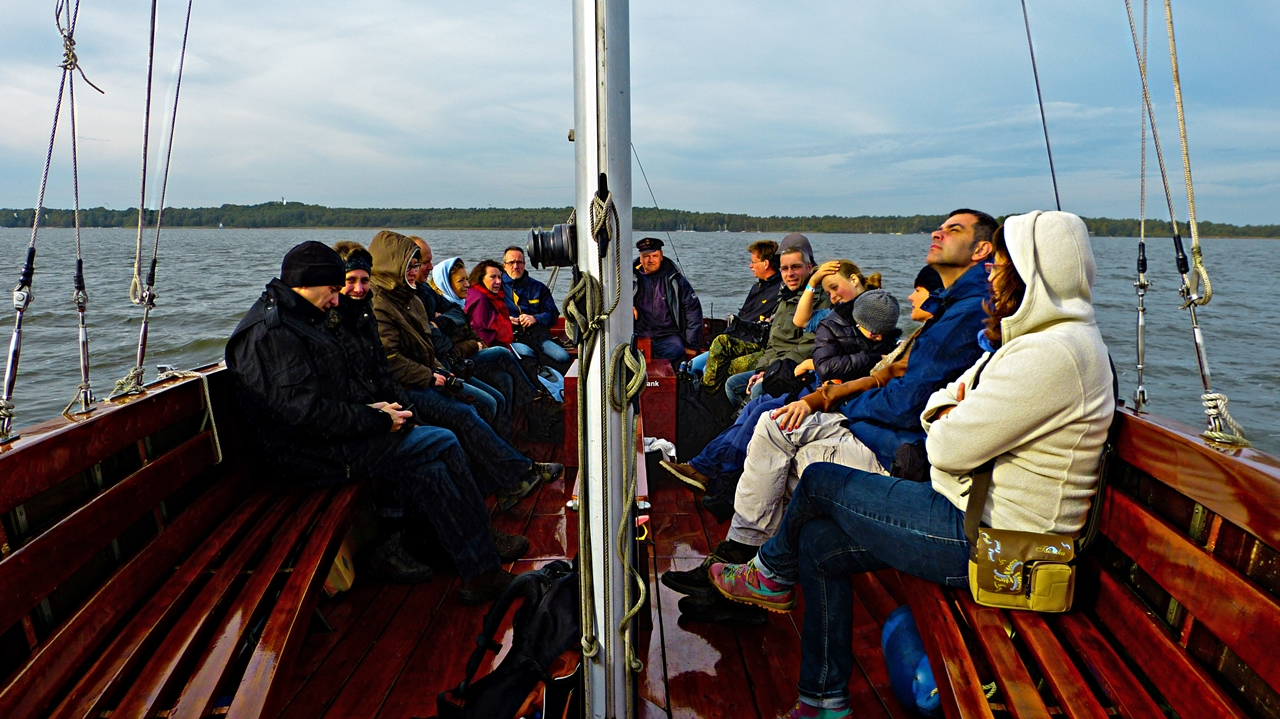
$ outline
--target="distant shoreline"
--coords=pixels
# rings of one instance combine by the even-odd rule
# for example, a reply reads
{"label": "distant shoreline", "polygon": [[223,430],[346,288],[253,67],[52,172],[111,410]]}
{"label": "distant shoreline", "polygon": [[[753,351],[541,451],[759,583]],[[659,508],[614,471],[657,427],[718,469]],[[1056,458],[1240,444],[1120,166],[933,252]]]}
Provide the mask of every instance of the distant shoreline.
{"label": "distant shoreline", "polygon": [[[566,221],[572,208],[448,208],[426,209],[332,208],[295,202],[272,202],[253,205],[227,205],[205,208],[165,208],[163,218],[165,228],[285,229],[315,229],[354,230],[398,227],[431,230],[527,230],[532,227],[549,227]],[[740,214],[706,213],[638,207],[633,209],[633,230],[637,232],[716,232],[779,233],[795,231],[830,234],[928,234],[946,217],[942,215],[882,216],[832,216],[758,217]],[[1203,238],[1280,239],[1280,225],[1239,225],[1199,221],[1198,232]],[[86,228],[136,228],[138,209],[115,210],[99,207],[80,210],[80,226]],[[1138,219],[1083,218],[1092,235],[1100,237],[1138,237]],[[33,209],[0,209],[0,228],[30,228],[35,215]],[[74,212],[64,209],[45,209],[41,227],[67,228],[75,226]],[[1146,236],[1156,239],[1172,235],[1168,222],[1148,219]],[[1190,237],[1190,229],[1181,221],[1178,226],[1183,237]],[[157,212],[148,210],[147,225],[154,225]]]}

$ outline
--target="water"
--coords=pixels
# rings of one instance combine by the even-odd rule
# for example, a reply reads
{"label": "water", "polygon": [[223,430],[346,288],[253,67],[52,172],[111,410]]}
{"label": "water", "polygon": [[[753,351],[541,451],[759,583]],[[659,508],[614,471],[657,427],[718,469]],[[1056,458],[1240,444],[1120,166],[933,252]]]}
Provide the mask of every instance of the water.
{"label": "water", "polygon": [[[161,363],[187,368],[220,360],[225,339],[271,277],[277,275],[281,256],[292,246],[309,238],[331,244],[343,238],[366,242],[375,234],[368,230],[251,230],[173,229],[163,233],[157,307],[153,313],[147,360],[148,380]],[[1211,239],[1203,243],[1216,297],[1200,314],[1210,357],[1214,388],[1232,398],[1231,409],[1258,448],[1280,456],[1280,299],[1276,289],[1280,271],[1280,245],[1271,241]],[[75,309],[71,299],[75,236],[71,230],[50,229],[41,231],[34,302],[27,314],[21,368],[15,395],[19,428],[57,415],[74,394],[79,381]],[[1146,383],[1154,412],[1201,427],[1200,386],[1187,313],[1180,309],[1170,240],[1148,242],[1152,288],[1148,296]],[[122,229],[84,230],[92,357],[91,380],[97,394],[104,397],[133,364],[141,312],[127,300],[135,232]],[[667,255],[677,258],[703,301],[704,312],[720,318],[737,309],[749,283],[746,245],[758,239],[781,240],[781,234],[673,233]],[[1099,324],[1120,372],[1122,396],[1131,398],[1135,383],[1134,358],[1135,295],[1133,287],[1136,239],[1094,238],[1094,250],[1099,266],[1095,299]],[[818,258],[852,258],[867,272],[882,272],[885,286],[903,300],[929,246],[927,236],[839,235],[809,235]],[[458,255],[470,263],[486,257],[499,258],[506,245],[524,245],[525,231],[412,231],[427,238],[437,259]],[[19,230],[0,230],[0,283],[16,281],[28,234]],[[569,290],[567,273],[554,289],[558,300]],[[532,272],[546,282],[549,272]],[[0,334],[9,337],[7,321]]]}

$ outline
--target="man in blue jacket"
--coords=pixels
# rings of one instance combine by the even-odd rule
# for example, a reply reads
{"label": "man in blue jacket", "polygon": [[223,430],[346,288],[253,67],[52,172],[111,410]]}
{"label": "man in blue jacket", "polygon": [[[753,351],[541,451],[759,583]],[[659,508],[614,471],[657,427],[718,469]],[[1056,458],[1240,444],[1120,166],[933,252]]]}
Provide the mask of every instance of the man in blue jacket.
{"label": "man in blue jacket", "polygon": [[[513,349],[525,356],[533,356],[535,349],[553,363],[567,365],[572,361],[568,352],[553,339],[550,332],[560,314],[551,291],[546,285],[528,274],[524,250],[517,246],[510,246],[504,251],[503,260],[504,278],[503,289],[509,307],[513,307],[512,324],[518,334]],[[531,342],[535,346],[529,346],[526,342]]]}

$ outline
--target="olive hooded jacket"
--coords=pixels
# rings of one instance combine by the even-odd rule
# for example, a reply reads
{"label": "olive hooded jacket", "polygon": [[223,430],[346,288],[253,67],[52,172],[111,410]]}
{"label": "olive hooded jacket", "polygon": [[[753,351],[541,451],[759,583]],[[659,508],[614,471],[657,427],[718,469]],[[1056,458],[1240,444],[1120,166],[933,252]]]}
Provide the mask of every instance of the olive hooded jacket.
{"label": "olive hooded jacket", "polygon": [[378,327],[378,333],[391,371],[397,381],[408,388],[426,388],[434,386],[434,372],[437,365],[430,323],[425,307],[416,292],[416,285],[410,286],[404,277],[409,263],[420,255],[416,244],[406,236],[390,231],[381,231],[372,240],[369,250],[373,258],[373,271],[371,277],[373,295],[372,304]]}

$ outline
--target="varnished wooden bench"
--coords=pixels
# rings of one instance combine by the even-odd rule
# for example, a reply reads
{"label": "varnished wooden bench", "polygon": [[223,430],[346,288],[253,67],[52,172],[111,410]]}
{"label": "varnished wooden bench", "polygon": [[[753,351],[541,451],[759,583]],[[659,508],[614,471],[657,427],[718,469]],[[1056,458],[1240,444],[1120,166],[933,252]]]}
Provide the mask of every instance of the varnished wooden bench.
{"label": "varnished wooden bench", "polygon": [[900,574],[900,595],[908,601],[921,632],[948,719],[1005,715],[1016,717],[1166,717],[1275,717],[1280,711],[1280,552],[1280,462],[1250,450],[1225,453],[1205,446],[1190,428],[1120,410],[1119,460],[1109,470],[1098,543],[1081,563],[1074,610],[1059,616],[976,606],[967,591],[951,590]]}
{"label": "varnished wooden bench", "polygon": [[317,594],[354,512],[360,486],[311,491],[259,485],[241,462],[228,373],[208,369],[225,459],[217,465],[213,431],[204,427],[205,401],[201,380],[171,381],[125,403],[102,405],[88,418],[47,422],[0,450],[0,512],[5,518],[0,567],[0,716],[12,719],[31,717],[138,717],[271,716],[274,685],[286,675],[313,615]]}

